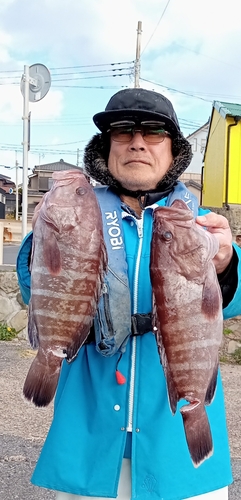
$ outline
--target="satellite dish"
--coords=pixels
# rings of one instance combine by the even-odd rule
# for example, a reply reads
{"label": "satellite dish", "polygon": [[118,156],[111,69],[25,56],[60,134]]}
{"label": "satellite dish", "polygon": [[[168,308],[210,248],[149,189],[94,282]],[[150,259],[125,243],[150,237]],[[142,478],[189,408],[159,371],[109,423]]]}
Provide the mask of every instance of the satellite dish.
{"label": "satellite dish", "polygon": [[[35,85],[29,82],[29,102],[36,102],[44,98],[48,91],[51,85],[51,78],[50,73],[48,69],[45,65],[41,64],[35,64],[29,67],[29,77],[35,80]],[[21,83],[21,91],[24,96],[24,82],[22,78]]]}

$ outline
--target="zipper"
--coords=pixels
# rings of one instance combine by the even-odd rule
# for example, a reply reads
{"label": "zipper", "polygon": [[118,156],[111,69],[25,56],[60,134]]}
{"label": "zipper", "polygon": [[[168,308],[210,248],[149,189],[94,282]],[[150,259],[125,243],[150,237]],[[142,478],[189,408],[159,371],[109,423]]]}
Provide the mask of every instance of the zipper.
{"label": "zipper", "polygon": [[[136,356],[137,338],[134,336],[132,339],[131,367],[130,381],[129,394],[128,419],[127,428],[125,429],[129,432],[132,432],[133,415],[134,397],[135,378]],[[141,219],[134,219],[136,223],[139,241],[134,279],[133,307],[133,312],[134,314],[138,312],[138,285],[140,262],[141,257],[143,242],[143,220],[144,212],[142,212]]]}
{"label": "zipper", "polygon": [[108,331],[111,332],[112,337],[114,333],[112,319],[110,315],[109,296],[108,288],[106,283],[104,283],[102,287],[102,292],[104,309],[105,317]]}

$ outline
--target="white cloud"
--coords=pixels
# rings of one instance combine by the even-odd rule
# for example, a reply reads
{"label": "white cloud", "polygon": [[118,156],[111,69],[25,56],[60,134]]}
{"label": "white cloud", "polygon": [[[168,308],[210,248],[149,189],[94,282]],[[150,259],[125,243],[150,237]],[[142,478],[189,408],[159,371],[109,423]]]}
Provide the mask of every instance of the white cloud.
{"label": "white cloud", "polygon": [[[124,0],[117,2],[110,0],[44,0],[37,2],[26,0],[0,0],[0,54],[1,70],[19,70],[17,85],[0,85],[0,124],[6,125],[1,135],[0,143],[21,143],[23,99],[18,85],[25,64],[43,63],[49,68],[57,68],[101,64],[135,59],[137,28],[138,21],[142,21],[141,52],[141,77],[163,85],[163,87],[141,80],[142,86],[161,92],[171,99],[179,117],[205,122],[211,113],[212,101],[216,99],[241,102],[240,83],[241,74],[240,53],[241,38],[239,8],[239,0],[232,0],[223,8],[218,0],[204,0],[198,4],[192,0],[142,0]],[[53,81],[50,91],[42,101],[30,105],[33,133],[33,144],[63,144],[85,139],[92,133],[90,122],[92,114],[104,108],[109,98],[122,85],[133,85],[133,81],[126,77],[120,78],[71,80],[75,75],[67,75],[68,82],[55,82],[57,73],[64,72],[60,69],[51,71]],[[116,86],[116,89],[56,89],[57,84],[83,86]],[[189,96],[185,93],[202,95],[208,102]],[[0,71],[0,83],[4,83]],[[175,93],[172,88],[183,92]],[[101,69],[95,66],[92,70]]]}
{"label": "white cloud", "polygon": [[[22,119],[23,111],[23,97],[21,94],[19,86],[7,85],[0,87],[0,120],[4,123],[15,123]],[[48,94],[41,101],[33,103],[29,103],[29,109],[34,119],[42,119],[57,118],[60,116],[63,109],[63,92],[56,90],[50,90]]]}
{"label": "white cloud", "polygon": [[22,111],[20,95],[20,87],[15,86],[11,85],[5,85],[0,87],[0,118],[1,122],[6,123],[16,123],[20,119],[22,115]]}
{"label": "white cloud", "polygon": [[61,115],[64,106],[63,101],[63,92],[58,90],[51,90],[50,90],[43,99],[37,102],[30,103],[29,108],[33,117],[38,120],[43,119],[50,119],[57,118]]}
{"label": "white cloud", "polygon": [[9,48],[11,44],[11,37],[10,35],[5,33],[2,31],[0,31],[0,62],[5,64],[6,63],[11,60],[9,53]]}

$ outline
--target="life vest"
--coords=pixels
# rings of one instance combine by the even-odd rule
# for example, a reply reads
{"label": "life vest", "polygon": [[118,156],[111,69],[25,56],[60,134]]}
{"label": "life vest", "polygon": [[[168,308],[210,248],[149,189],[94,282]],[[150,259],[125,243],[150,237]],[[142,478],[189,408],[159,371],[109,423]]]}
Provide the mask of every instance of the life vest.
{"label": "life vest", "polygon": [[[107,249],[108,257],[108,271],[105,278],[102,294],[99,303],[97,313],[94,319],[94,324],[96,345],[96,349],[104,356],[111,356],[118,351],[124,353],[126,344],[132,332],[131,301],[125,252],[122,222],[122,211],[120,198],[108,187],[94,188],[98,199],[102,214],[104,237]],[[198,214],[198,202],[196,196],[188,190],[183,183],[178,182],[175,188],[167,197],[166,206],[170,206],[176,199],[182,199],[192,211],[195,219]]]}

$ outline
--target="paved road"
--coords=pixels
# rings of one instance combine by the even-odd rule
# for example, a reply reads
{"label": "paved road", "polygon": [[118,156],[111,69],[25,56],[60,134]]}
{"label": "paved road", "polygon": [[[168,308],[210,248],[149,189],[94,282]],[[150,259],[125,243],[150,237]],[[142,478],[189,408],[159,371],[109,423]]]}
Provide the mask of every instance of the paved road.
{"label": "paved road", "polygon": [[3,248],[3,264],[14,265],[16,264],[16,260],[20,245],[18,244],[11,243],[11,244],[4,243]]}
{"label": "paved road", "polygon": [[[11,342],[0,342],[0,463],[0,500],[54,500],[55,496],[54,492],[46,489],[35,487],[29,482],[52,418],[53,404],[45,408],[37,408],[32,404],[26,402],[22,395],[22,388],[27,372],[35,354],[30,350],[27,341],[15,339]],[[241,443],[239,429],[241,418],[241,405],[239,396],[241,366],[222,365],[223,380],[227,393],[227,400],[228,419],[232,449],[232,461],[234,482],[229,489],[229,500],[241,500],[241,462],[240,453],[241,445],[236,449],[235,445]],[[235,420],[230,417],[230,406],[236,403]],[[231,384],[232,391],[228,392]],[[232,442],[235,437],[236,443]]]}

